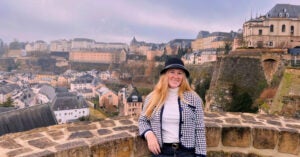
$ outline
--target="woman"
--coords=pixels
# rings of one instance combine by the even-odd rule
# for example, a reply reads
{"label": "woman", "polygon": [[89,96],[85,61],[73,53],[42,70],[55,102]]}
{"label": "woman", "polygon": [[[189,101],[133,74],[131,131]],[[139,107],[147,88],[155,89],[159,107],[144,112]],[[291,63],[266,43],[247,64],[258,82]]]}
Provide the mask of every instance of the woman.
{"label": "woman", "polygon": [[139,134],[147,140],[149,150],[151,151],[154,157],[206,157],[206,143],[205,128],[203,119],[202,100],[191,88],[188,81],[189,71],[184,66],[183,62],[177,58],[171,58],[166,61],[164,69],[160,73],[160,78],[153,91],[146,97],[141,115],[139,118]]}

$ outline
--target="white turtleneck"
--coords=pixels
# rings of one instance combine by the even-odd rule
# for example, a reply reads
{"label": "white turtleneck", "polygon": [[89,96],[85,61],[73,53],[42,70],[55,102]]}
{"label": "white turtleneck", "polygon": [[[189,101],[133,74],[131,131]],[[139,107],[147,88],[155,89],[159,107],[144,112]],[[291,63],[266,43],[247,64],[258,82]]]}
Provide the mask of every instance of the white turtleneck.
{"label": "white turtleneck", "polygon": [[168,90],[168,94],[164,105],[164,109],[162,117],[162,134],[163,142],[166,143],[178,143],[179,141],[179,136],[178,138],[179,132],[179,125],[180,117],[179,113],[178,96],[178,89],[180,88],[169,88]]}

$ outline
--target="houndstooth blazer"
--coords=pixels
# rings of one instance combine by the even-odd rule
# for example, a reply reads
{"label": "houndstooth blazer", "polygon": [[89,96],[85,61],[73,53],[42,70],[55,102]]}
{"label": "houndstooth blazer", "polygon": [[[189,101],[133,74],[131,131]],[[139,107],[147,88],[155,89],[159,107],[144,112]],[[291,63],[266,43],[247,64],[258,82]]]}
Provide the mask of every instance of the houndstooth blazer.
{"label": "houndstooth blazer", "polygon": [[[206,140],[205,131],[204,118],[202,106],[202,101],[200,97],[196,93],[191,91],[183,92],[184,102],[178,98],[179,110],[180,110],[179,133],[179,140],[182,146],[188,149],[194,149],[195,147],[195,152],[196,156],[206,156]],[[151,94],[146,97],[143,107],[143,110],[139,118],[139,133],[143,138],[147,131],[153,131],[157,138],[161,148],[163,143],[162,138],[162,121],[163,107],[155,113],[154,113],[152,117],[148,119],[145,115],[145,111],[148,103],[151,98]]]}

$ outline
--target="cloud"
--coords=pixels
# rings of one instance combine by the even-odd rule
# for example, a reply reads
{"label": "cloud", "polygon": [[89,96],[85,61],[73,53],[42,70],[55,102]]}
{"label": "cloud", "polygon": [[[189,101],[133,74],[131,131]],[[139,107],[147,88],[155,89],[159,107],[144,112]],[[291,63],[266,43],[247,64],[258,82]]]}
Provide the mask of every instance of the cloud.
{"label": "cloud", "polygon": [[299,0],[253,0],[249,1],[243,0],[193,0],[185,1],[181,0],[151,1],[129,0],[100,1],[96,0],[21,0],[17,1],[5,0],[0,0],[0,16],[1,22],[0,36],[5,42],[15,38],[26,41],[44,40],[48,41],[55,40],[59,38],[71,39],[77,37],[81,37],[92,38],[98,41],[105,42],[129,42],[134,35],[142,40],[147,40],[150,42],[166,42],[175,38],[195,38],[197,34],[200,30],[217,31],[228,31],[232,30],[236,31],[241,28],[244,21],[249,19],[252,11],[254,17],[256,13],[264,14],[272,8],[277,3],[283,3],[300,4]]}

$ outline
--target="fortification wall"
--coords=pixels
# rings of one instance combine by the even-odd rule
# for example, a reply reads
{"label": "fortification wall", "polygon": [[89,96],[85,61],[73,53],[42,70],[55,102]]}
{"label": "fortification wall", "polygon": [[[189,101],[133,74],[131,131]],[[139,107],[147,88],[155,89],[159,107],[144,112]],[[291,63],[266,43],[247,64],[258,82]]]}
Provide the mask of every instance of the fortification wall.
{"label": "fortification wall", "polygon": [[[101,121],[73,123],[40,128],[29,131],[4,135],[0,137],[0,157],[10,157],[14,156],[19,157],[81,157],[140,157],[149,156],[146,142],[136,134],[138,130],[137,123],[137,119],[125,117],[121,117],[117,119],[106,119]],[[207,134],[208,157],[230,157],[228,156],[243,157],[249,156],[256,157],[300,157],[300,120],[275,116],[235,113],[214,113],[208,112],[204,114]]]}

